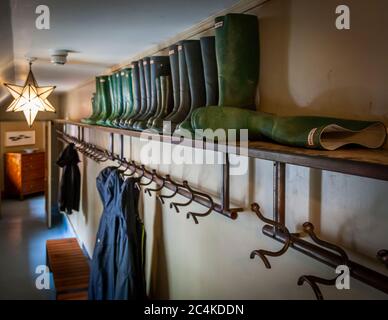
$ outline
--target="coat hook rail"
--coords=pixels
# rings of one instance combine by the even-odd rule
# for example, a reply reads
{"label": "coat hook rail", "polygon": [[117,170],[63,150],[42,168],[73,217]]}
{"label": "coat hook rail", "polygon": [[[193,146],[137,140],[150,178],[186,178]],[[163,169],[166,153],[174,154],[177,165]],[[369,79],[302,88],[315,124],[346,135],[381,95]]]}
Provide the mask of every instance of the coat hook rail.
{"label": "coat hook rail", "polygon": [[168,189],[174,191],[174,195],[178,194],[192,200],[190,202],[194,201],[209,209],[204,213],[200,213],[188,212],[188,218],[192,217],[196,224],[198,223],[197,217],[204,217],[208,215],[213,211],[221,214],[233,220],[237,218],[237,211],[224,209],[222,205],[216,203],[208,196],[198,191],[194,190],[186,183],[179,188],[177,183],[167,176],[163,177],[151,171],[144,169],[139,165],[132,161],[127,161],[114,153],[114,151],[112,147],[114,143],[114,139],[111,135],[110,151],[97,146],[93,144],[82,141],[60,130],[57,130],[59,140],[66,143],[74,143],[77,149],[83,152],[88,157],[95,161],[100,162],[109,160],[116,161],[137,173],[154,182],[159,186],[163,186]]}

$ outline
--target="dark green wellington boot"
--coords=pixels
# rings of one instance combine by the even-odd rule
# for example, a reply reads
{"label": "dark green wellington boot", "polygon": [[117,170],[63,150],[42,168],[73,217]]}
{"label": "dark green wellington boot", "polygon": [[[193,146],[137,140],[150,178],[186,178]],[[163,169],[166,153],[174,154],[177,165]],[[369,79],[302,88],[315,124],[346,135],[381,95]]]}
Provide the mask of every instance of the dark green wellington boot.
{"label": "dark green wellington boot", "polygon": [[141,107],[141,95],[140,88],[139,67],[139,61],[136,61],[132,63],[132,95],[133,101],[132,112],[130,116],[127,120],[124,126],[128,129],[133,129],[132,126],[134,120],[139,114]]}
{"label": "dark green wellington boot", "polygon": [[202,58],[204,70],[204,74],[206,95],[206,106],[213,106],[218,104],[219,94],[218,82],[217,63],[215,45],[215,38],[216,37],[212,36],[200,38]]}
{"label": "dark green wellington boot", "polygon": [[[242,110],[256,110],[255,104],[255,100],[259,76],[259,42],[258,21],[256,16],[243,14],[229,14],[215,18],[215,47],[217,66],[219,96],[218,105],[224,107],[226,106],[238,108]],[[220,116],[219,121],[219,127],[223,129],[224,125]],[[207,111],[201,111],[201,120],[205,115]],[[214,112],[209,111],[209,116],[214,116]],[[201,126],[193,129],[198,129],[205,128]],[[202,124],[196,122],[197,126]],[[212,120],[217,121],[217,118]]]}
{"label": "dark green wellington boot", "polygon": [[[203,97],[202,88],[201,84],[201,92],[198,92],[199,85],[193,86],[193,80],[191,74],[197,75],[199,73],[195,70],[200,66],[193,65],[189,52],[186,55],[186,60],[188,69],[190,88],[191,96],[197,98],[197,100],[192,99],[191,103],[192,105],[192,109],[189,115],[184,122],[179,125],[173,134],[192,138],[193,130],[191,126],[191,113],[195,108],[200,107],[214,105],[218,104],[218,84],[217,63],[215,51],[215,37],[204,37],[200,39],[200,46],[203,68],[203,72],[205,97]],[[197,82],[201,79],[198,77]],[[202,99],[198,99],[199,96]]]}
{"label": "dark green wellington boot", "polygon": [[150,57],[147,57],[143,59],[143,67],[145,83],[146,101],[147,99],[146,105],[147,107],[144,114],[136,123],[135,127],[137,130],[141,130],[141,131],[147,128],[147,124],[148,120],[152,115],[152,107],[151,80],[151,61]]}
{"label": "dark green wellington boot", "polygon": [[105,121],[105,125],[108,126],[113,127],[113,121],[116,115],[116,106],[117,108],[116,99],[116,76],[114,72],[113,74],[109,75],[109,80],[108,78],[110,95],[111,105],[111,112],[109,116]]}
{"label": "dark green wellington boot", "polygon": [[169,121],[172,116],[176,113],[179,108],[180,102],[180,91],[179,70],[179,69],[178,46],[176,44],[169,47],[169,59],[170,63],[171,75],[173,91],[173,100],[174,104],[172,112],[165,118],[165,121]]}
{"label": "dark green wellington boot", "polygon": [[137,126],[138,126],[138,122],[144,117],[147,110],[147,95],[145,81],[143,59],[142,59],[138,61],[139,73],[140,94],[140,109],[138,113],[135,117],[130,120],[130,126],[131,126],[133,130],[139,130]]}
{"label": "dark green wellington boot", "polygon": [[132,69],[130,68],[126,68],[121,71],[121,80],[123,99],[123,104],[124,112],[119,124],[119,127],[124,128],[125,128],[126,121],[129,119],[132,113],[133,107],[132,86]]}
{"label": "dark green wellington boot", "polygon": [[97,93],[93,93],[92,95],[91,102],[92,108],[92,112],[90,116],[86,118],[82,118],[81,121],[82,123],[89,124],[95,124],[95,121],[93,120],[96,116],[97,111],[96,94]]}
{"label": "dark green wellington boot", "polygon": [[[353,120],[325,117],[303,116],[282,117],[270,114],[238,108],[213,106],[205,108],[200,108],[193,111],[192,118],[192,124],[194,128],[201,129],[234,129],[238,130],[243,129],[248,129],[249,139],[256,140],[264,137],[281,144],[292,146],[311,148],[316,149],[335,150],[345,145],[354,144],[370,148],[378,148],[384,145],[387,133],[384,124],[380,122],[364,121]],[[205,134],[202,135],[212,140],[212,137]]]}
{"label": "dark green wellington boot", "polygon": [[153,128],[153,124],[155,120],[159,115],[161,113],[162,107],[161,89],[161,85],[160,76],[155,79],[155,83],[156,99],[157,100],[156,104],[156,112],[155,116],[148,120],[152,122],[149,124],[147,124],[148,128],[148,130],[156,130]]}
{"label": "dark green wellington boot", "polygon": [[255,103],[255,97],[258,83],[259,73],[259,41],[258,20],[256,16],[243,14],[229,14],[215,18],[215,35],[219,90],[219,106],[229,106],[241,108],[247,108],[252,110],[256,110]]}
{"label": "dark green wellington boot", "polygon": [[171,122],[163,128],[163,132],[171,134],[175,129],[178,124],[185,120],[190,111],[191,104],[190,89],[185,56],[185,52],[183,48],[185,43],[192,41],[195,42],[199,40],[185,40],[178,43],[178,48],[179,70],[179,82],[180,102],[178,110],[168,119]]}
{"label": "dark green wellington boot", "polygon": [[111,113],[111,102],[110,93],[109,80],[109,76],[100,76],[99,78],[98,97],[99,95],[98,101],[101,112],[96,122],[97,126],[98,125],[106,126],[105,122],[109,117]]}
{"label": "dark green wellington boot", "polygon": [[122,85],[121,81],[122,81],[121,71],[117,71],[115,74],[116,79],[115,80],[115,86],[116,106],[116,113],[114,118],[112,121],[113,126],[119,128],[120,121],[123,115],[124,111],[123,101],[122,90]]}
{"label": "dark green wellington boot", "polygon": [[99,100],[98,102],[99,96],[99,77],[96,77],[95,80],[95,84],[96,90],[94,94],[93,92],[93,96],[91,100],[92,104],[92,112],[91,116],[87,118],[81,119],[81,122],[88,124],[96,124],[96,122],[98,119],[101,111],[99,105]]}
{"label": "dark green wellington boot", "polygon": [[[147,122],[147,128],[152,128],[153,122],[159,115],[161,110],[160,97],[158,99],[156,83],[159,82],[159,91],[160,89],[160,79],[158,79],[161,75],[168,74],[170,70],[169,56],[155,56],[151,58],[151,106],[152,110],[151,111],[151,115]],[[160,91],[159,94],[160,96]]]}
{"label": "dark green wellington boot", "polygon": [[160,110],[157,116],[154,120],[151,129],[155,130],[161,133],[163,132],[163,122],[166,116],[171,112],[173,104],[173,100],[172,83],[170,75],[161,75],[157,84],[161,89],[157,88],[159,101]]}
{"label": "dark green wellington boot", "polygon": [[91,100],[90,98],[92,105],[92,113],[89,117],[85,118],[82,118],[81,121],[82,123],[86,123],[89,124],[93,123],[93,117],[95,117],[96,111],[96,93],[93,93],[92,96]]}

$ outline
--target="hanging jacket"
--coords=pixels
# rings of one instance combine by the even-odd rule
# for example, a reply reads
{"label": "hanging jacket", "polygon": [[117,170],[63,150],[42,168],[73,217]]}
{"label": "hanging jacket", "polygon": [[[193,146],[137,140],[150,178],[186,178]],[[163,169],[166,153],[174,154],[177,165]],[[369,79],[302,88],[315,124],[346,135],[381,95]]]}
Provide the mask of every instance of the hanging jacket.
{"label": "hanging jacket", "polygon": [[72,210],[79,211],[80,195],[80,171],[78,167],[79,160],[78,153],[73,143],[70,143],[63,151],[57,161],[57,165],[63,168],[62,173],[60,185],[58,198],[60,211],[66,212],[67,214],[71,214]]}
{"label": "hanging jacket", "polygon": [[102,170],[96,180],[98,191],[103,204],[103,212],[101,217],[92,260],[89,288],[89,300],[112,300],[141,299],[145,298],[145,291],[142,250],[144,246],[144,228],[139,218],[137,208],[139,192],[135,187],[135,179],[122,179],[120,172],[114,167],[109,167]]}

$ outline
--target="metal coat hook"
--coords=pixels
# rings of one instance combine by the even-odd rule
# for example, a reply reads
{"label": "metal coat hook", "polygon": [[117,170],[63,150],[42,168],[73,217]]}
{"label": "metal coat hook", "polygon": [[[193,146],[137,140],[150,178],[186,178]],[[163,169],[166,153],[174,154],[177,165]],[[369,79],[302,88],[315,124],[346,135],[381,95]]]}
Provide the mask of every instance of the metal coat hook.
{"label": "metal coat hook", "polygon": [[146,169],[145,171],[145,167],[146,166],[142,165],[141,164],[140,169],[142,172],[140,176],[138,178],[137,176],[137,181],[135,183],[136,187],[140,190],[141,190],[141,180],[144,176]]}
{"label": "metal coat hook", "polygon": [[[137,167],[134,161],[129,161],[129,162],[125,160],[126,164],[126,169],[124,171],[123,175],[129,177],[133,176],[136,172]],[[130,174],[126,174],[124,173],[128,170],[130,170],[131,166],[134,167],[134,168]]]}
{"label": "metal coat hook", "polygon": [[[194,199],[197,195],[198,196],[209,199],[210,205],[210,206],[206,212],[202,213],[197,213],[190,211],[187,214],[187,218],[191,218],[189,217],[191,216],[196,224],[198,224],[199,223],[197,217],[203,217],[207,216],[213,211],[214,207],[214,203],[212,198],[208,195],[207,194],[196,191],[195,190],[195,194]],[[188,188],[190,188],[189,185]]]}
{"label": "metal coat hook", "polygon": [[173,197],[178,193],[179,189],[177,186],[177,184],[171,179],[170,175],[166,175],[165,181],[168,182],[175,187],[175,189],[173,193],[169,195],[158,195],[158,199],[162,202],[162,204],[166,203],[164,201],[164,199],[168,199]]}
{"label": "metal coat hook", "polygon": [[149,193],[147,194],[151,197],[152,196],[151,192],[158,192],[162,190],[165,186],[166,179],[162,177],[160,177],[155,171],[155,175],[158,179],[162,180],[162,184],[158,187],[151,189],[153,188],[145,188],[144,193]]}
{"label": "metal coat hook", "polygon": [[140,186],[147,186],[151,184],[153,182],[156,175],[156,170],[154,169],[152,169],[151,177],[148,182],[144,183],[141,183],[141,180],[139,183]]}
{"label": "metal coat hook", "polygon": [[189,186],[187,180],[183,181],[183,185],[176,183],[177,190],[178,192],[179,188],[184,188],[188,190],[190,194],[190,197],[188,201],[184,203],[182,203],[174,202],[170,203],[170,209],[175,208],[176,212],[179,213],[179,207],[184,207],[189,205],[193,202],[195,194]]}
{"label": "metal coat hook", "polygon": [[291,236],[289,231],[286,226],[280,223],[267,218],[263,216],[257,203],[253,203],[251,206],[252,211],[254,211],[260,220],[274,227],[283,231],[287,238],[284,245],[280,250],[275,252],[271,251],[263,250],[261,249],[252,251],[249,258],[253,259],[256,255],[260,257],[268,270],[271,268],[271,264],[266,256],[277,257],[283,255],[288,249],[291,243]]}
{"label": "metal coat hook", "polygon": [[[341,265],[349,265],[349,259],[345,251],[340,247],[331,243],[325,241],[317,237],[314,231],[314,226],[309,222],[305,222],[303,225],[303,229],[310,237],[314,242],[325,248],[327,248],[338,253],[341,259]],[[332,279],[326,279],[319,277],[311,275],[304,275],[299,278],[297,284],[300,286],[304,284],[305,282],[309,284],[313,290],[317,300],[323,300],[323,296],[318,284],[321,284],[329,286],[334,286],[338,277],[342,275],[341,274]]]}

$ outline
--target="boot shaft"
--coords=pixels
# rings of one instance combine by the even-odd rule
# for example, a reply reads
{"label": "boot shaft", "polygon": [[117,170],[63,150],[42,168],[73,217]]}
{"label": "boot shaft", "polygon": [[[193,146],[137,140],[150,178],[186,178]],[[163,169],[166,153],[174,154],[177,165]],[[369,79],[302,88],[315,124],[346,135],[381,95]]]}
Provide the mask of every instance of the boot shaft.
{"label": "boot shaft", "polygon": [[147,99],[146,84],[144,70],[144,64],[143,64],[145,60],[141,59],[138,63],[139,73],[140,91],[140,95],[141,99],[140,102],[140,106],[139,117],[143,115],[144,115],[145,112],[147,108]]}
{"label": "boot shaft", "polygon": [[191,40],[183,42],[183,46],[187,69],[187,74],[189,82],[190,96],[190,108],[189,115],[194,108],[201,107],[205,106],[206,102],[205,88],[204,77],[204,71],[202,59],[201,48],[199,40]]}
{"label": "boot shaft", "polygon": [[132,90],[132,69],[130,68],[126,68],[121,71],[121,83],[122,87],[123,103],[123,114],[122,121],[126,121],[131,114],[132,112],[133,103]]}
{"label": "boot shaft", "polygon": [[185,40],[177,43],[179,70],[179,106],[176,112],[169,117],[168,120],[171,121],[171,129],[174,130],[176,125],[182,122],[186,118],[190,111],[191,105],[191,101],[189,80],[188,76],[184,45],[191,42],[196,42],[199,40]]}
{"label": "boot shaft", "polygon": [[151,98],[153,110],[152,108],[152,116],[148,119],[147,126],[148,128],[152,127],[153,122],[159,115],[162,109],[161,104],[160,80],[160,76],[169,75],[171,71],[170,69],[169,56],[155,56],[151,58],[151,93],[152,97]]}
{"label": "boot shaft", "polygon": [[151,81],[150,62],[150,57],[147,57],[143,59],[143,63],[144,75],[145,85],[146,99],[147,113],[150,111],[151,107]]}
{"label": "boot shaft", "polygon": [[205,88],[206,94],[206,106],[217,105],[218,103],[218,84],[217,63],[215,47],[215,38],[216,37],[212,36],[200,38],[202,59],[203,63],[204,73]]}
{"label": "boot shaft", "polygon": [[229,14],[215,18],[215,35],[219,90],[219,106],[230,106],[255,110],[255,99],[259,75],[259,41],[258,20],[256,16],[244,14]]}
{"label": "boot shaft", "polygon": [[175,111],[179,108],[180,100],[180,85],[179,68],[178,45],[174,45],[169,47],[169,58],[171,70],[171,76],[173,91],[173,96],[174,104],[173,108]]}
{"label": "boot shaft", "polygon": [[132,64],[132,82],[133,102],[133,108],[135,116],[137,115],[140,110],[141,106],[141,98],[140,87],[139,66],[139,62],[135,60]]}
{"label": "boot shaft", "polygon": [[109,80],[109,76],[100,76],[99,79],[99,84],[98,88],[99,88],[98,94],[99,96],[98,101],[101,112],[98,120],[97,121],[98,124],[104,125],[105,120],[110,116],[111,112],[111,102],[110,93]]}

